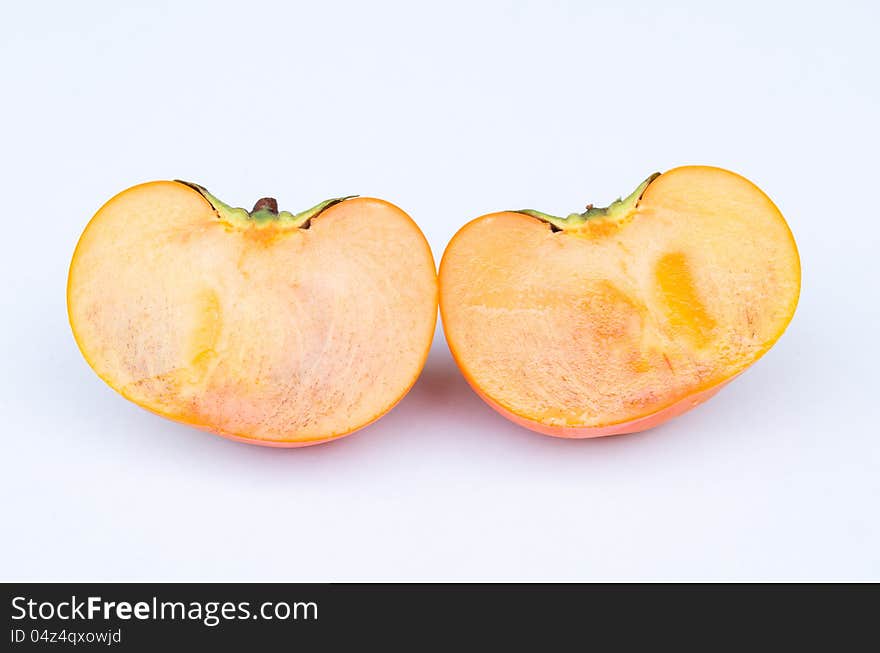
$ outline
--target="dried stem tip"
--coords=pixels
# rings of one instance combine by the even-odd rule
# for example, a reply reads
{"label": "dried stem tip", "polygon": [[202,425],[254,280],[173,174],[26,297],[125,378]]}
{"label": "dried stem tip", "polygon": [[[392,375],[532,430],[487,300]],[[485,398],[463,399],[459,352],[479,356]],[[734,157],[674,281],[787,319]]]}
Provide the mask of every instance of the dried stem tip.
{"label": "dried stem tip", "polygon": [[265,197],[258,200],[255,204],[252,213],[260,211],[268,211],[274,214],[278,214],[278,206],[276,198]]}

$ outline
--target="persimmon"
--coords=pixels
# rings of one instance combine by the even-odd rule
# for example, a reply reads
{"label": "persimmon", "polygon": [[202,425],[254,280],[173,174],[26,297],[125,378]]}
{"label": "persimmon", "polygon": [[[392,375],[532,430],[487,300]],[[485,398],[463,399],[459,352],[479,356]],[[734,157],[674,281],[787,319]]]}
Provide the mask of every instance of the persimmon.
{"label": "persimmon", "polygon": [[440,262],[440,311],[446,339],[455,360],[471,386],[491,406],[519,425],[547,435],[580,438],[635,432],[653,427],[700,404],[761,357],[780,337],[795,313],[800,287],[800,264],[794,237],[779,210],[761,190],[740,175],[718,168],[688,165],[649,178],[627,198],[563,218],[532,210],[495,212],[470,221],[452,239]]}
{"label": "persimmon", "polygon": [[432,253],[420,229],[404,211],[380,199],[347,197],[328,200],[302,213],[279,212],[275,200],[263,197],[250,212],[226,205],[198,185],[175,181],[158,181],[132,187],[109,200],[89,222],[74,252],[68,279],[68,312],[71,326],[80,351],[99,377],[129,400],[163,416],[239,440],[269,446],[296,446],[320,443],[352,433],[386,413],[406,394],[422,370],[432,341],[437,313],[437,280]]}

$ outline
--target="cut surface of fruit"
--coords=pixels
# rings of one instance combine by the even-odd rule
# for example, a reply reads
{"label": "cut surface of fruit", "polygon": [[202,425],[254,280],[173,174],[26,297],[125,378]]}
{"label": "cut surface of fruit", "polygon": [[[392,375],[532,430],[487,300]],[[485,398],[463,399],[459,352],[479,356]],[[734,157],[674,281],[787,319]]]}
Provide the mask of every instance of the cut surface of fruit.
{"label": "cut surface of fruit", "polygon": [[384,415],[405,395],[420,373],[432,341],[437,311],[437,280],[431,251],[419,228],[404,211],[382,200],[366,198],[328,200],[301,214],[279,213],[274,199],[261,199],[252,212],[226,206],[198,185],[163,180],[135,186],[112,198],[92,219],[77,244],[68,279],[68,312],[74,336],[86,360],[103,380],[130,400],[161,415],[236,439],[276,446],[311,444],[346,435]]}
{"label": "cut surface of fruit", "polygon": [[764,354],[783,333],[795,311],[800,287],[800,266],[795,242],[781,213],[765,194],[742,176],[717,168],[688,165],[648,179],[634,194],[607,207],[559,218],[535,211],[508,211],[482,216],[464,226],[449,243],[440,265],[440,306],[444,331],[453,356],[470,384],[488,403],[510,419],[539,432],[566,437],[587,437],[639,431],[654,426],[699,404]]}

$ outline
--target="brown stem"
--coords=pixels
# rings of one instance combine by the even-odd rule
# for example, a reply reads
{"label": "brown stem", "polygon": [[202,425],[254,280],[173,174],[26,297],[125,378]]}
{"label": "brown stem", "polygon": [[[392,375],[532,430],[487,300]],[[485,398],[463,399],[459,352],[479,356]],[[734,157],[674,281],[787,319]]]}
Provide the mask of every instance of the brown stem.
{"label": "brown stem", "polygon": [[278,215],[278,206],[276,198],[265,197],[258,200],[255,204],[252,213],[255,213],[262,210],[266,210],[274,214]]}

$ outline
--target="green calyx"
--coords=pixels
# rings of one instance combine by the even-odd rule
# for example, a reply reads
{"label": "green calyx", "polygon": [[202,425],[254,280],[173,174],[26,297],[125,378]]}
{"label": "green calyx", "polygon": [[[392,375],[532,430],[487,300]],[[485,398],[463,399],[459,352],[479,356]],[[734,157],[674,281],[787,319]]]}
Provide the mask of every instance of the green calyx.
{"label": "green calyx", "polygon": [[589,221],[602,219],[616,221],[622,221],[633,213],[648,186],[661,174],[655,172],[644,181],[626,198],[619,198],[606,207],[595,207],[591,204],[587,206],[585,211],[581,213],[572,213],[564,217],[555,216],[531,209],[518,210],[517,212],[537,218],[550,224],[557,230],[564,231],[576,230],[584,225]]}
{"label": "green calyx", "polygon": [[285,228],[309,228],[311,220],[329,207],[355,197],[356,195],[328,199],[304,211],[295,214],[288,211],[278,211],[276,199],[267,197],[259,199],[251,211],[241,208],[233,207],[223,202],[211,194],[203,187],[194,183],[177,180],[199,192],[212,206],[221,220],[233,226],[244,227],[264,227],[272,225]]}

